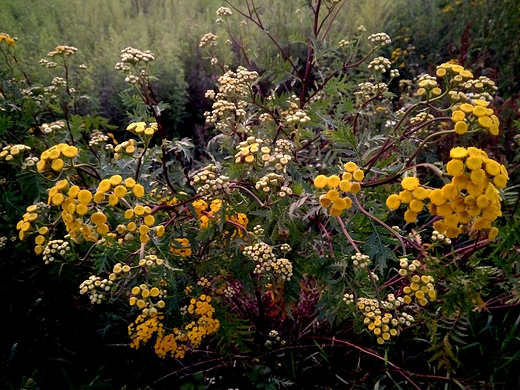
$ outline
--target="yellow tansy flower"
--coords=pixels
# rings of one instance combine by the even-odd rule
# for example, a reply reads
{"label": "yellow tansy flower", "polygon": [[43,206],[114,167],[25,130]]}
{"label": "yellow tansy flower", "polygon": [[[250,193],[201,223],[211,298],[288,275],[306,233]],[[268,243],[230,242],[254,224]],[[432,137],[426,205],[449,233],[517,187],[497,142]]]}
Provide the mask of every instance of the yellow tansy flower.
{"label": "yellow tansy flower", "polygon": [[405,177],[401,182],[402,187],[406,190],[411,191],[415,190],[419,185],[419,180],[415,177]]}

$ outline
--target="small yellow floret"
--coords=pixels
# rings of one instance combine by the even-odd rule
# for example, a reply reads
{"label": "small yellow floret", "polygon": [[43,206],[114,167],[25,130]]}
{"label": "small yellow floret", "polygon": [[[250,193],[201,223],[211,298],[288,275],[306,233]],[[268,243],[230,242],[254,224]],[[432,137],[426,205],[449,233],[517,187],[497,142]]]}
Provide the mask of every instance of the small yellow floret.
{"label": "small yellow floret", "polygon": [[314,180],[314,185],[315,187],[320,189],[325,187],[328,183],[328,178],[324,175],[318,175]]}
{"label": "small yellow floret", "polygon": [[415,190],[419,185],[419,180],[415,177],[405,177],[401,182],[402,187],[406,190],[411,191]]}
{"label": "small yellow floret", "polygon": [[327,185],[328,187],[333,189],[338,187],[341,181],[339,177],[335,175],[333,175],[329,177],[327,181]]}

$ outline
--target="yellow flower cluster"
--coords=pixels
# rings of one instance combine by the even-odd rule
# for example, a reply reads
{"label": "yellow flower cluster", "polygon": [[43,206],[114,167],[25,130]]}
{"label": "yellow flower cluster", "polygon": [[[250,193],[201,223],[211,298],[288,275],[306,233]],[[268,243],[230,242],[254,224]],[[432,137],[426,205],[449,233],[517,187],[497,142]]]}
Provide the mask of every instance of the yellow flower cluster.
{"label": "yellow flower cluster", "polygon": [[416,274],[412,276],[410,285],[403,288],[403,292],[407,295],[404,296],[404,302],[409,305],[415,297],[420,306],[424,306],[429,302],[427,301],[433,302],[435,301],[437,294],[433,284],[434,282],[434,277],[427,275],[422,275],[420,276]]}
{"label": "yellow flower cluster", "polygon": [[203,338],[217,331],[220,326],[219,320],[212,317],[215,310],[209,302],[211,301],[211,297],[203,294],[199,297],[199,300],[191,299],[188,309],[188,314],[196,314],[200,316],[197,322],[193,321],[186,325],[184,329],[185,331],[183,337],[178,338],[181,341],[185,341],[189,342],[192,348],[197,348],[200,344]]}
{"label": "yellow flower cluster", "polygon": [[342,174],[341,179],[339,176],[335,175],[328,177],[324,175],[318,175],[314,180],[314,186],[319,189],[329,188],[328,192],[320,196],[319,200],[321,205],[326,208],[330,208],[329,212],[331,216],[340,216],[344,210],[352,207],[352,200],[348,197],[341,197],[340,191],[346,193],[357,194],[361,189],[360,183],[364,178],[364,172],[358,168],[357,164],[353,162],[347,162],[344,166],[346,172]]}
{"label": "yellow flower cluster", "polygon": [[12,46],[13,48],[16,44],[15,43],[15,39],[9,36],[8,34],[4,33],[0,33],[0,43],[4,41],[8,46]]}
{"label": "yellow flower cluster", "polygon": [[[16,226],[17,230],[19,230],[19,239],[23,240],[27,238],[29,234],[29,232],[36,228],[33,224],[37,222],[39,217],[37,205],[31,205],[26,208],[26,212]],[[45,241],[44,235],[48,234],[49,229],[46,227],[41,227],[38,231],[40,235],[38,237],[35,243],[41,247],[38,254],[42,253],[43,249],[43,246],[41,246]]]}
{"label": "yellow flower cluster", "polygon": [[134,233],[139,235],[139,241],[143,244],[148,243],[150,239],[149,232],[154,232],[157,237],[161,237],[164,235],[165,229],[163,225],[155,226],[155,216],[151,215],[152,209],[148,206],[143,206],[138,204],[132,208],[127,209],[124,214],[124,218],[131,221],[127,223],[126,228],[128,231],[124,238],[125,241],[131,241],[134,237]]}
{"label": "yellow flower cluster", "polygon": [[148,139],[152,137],[158,129],[158,127],[157,123],[151,123],[147,126],[145,122],[135,122],[128,125],[126,130],[143,138],[148,138]]}
{"label": "yellow flower cluster", "polygon": [[472,79],[473,75],[472,72],[466,69],[462,66],[451,62],[447,62],[438,66],[436,70],[436,75],[439,77],[451,77],[450,83],[455,85],[459,84],[465,80]]}
{"label": "yellow flower cluster", "polygon": [[168,353],[171,353],[171,356],[175,358],[183,358],[187,350],[187,346],[183,344],[178,344],[176,341],[176,334],[180,334],[180,331],[178,329],[174,329],[174,333],[164,335],[164,330],[162,327],[158,332],[155,347],[155,351],[158,357],[164,358]]}
{"label": "yellow flower cluster", "polygon": [[425,95],[428,99],[434,97],[439,96],[442,92],[438,85],[436,78],[431,76],[427,74],[424,74],[420,76],[419,75],[418,84],[419,87],[417,91],[417,96],[423,96]]}
{"label": "yellow flower cluster", "polygon": [[133,139],[129,139],[131,140],[124,141],[119,144],[116,145],[114,149],[115,155],[114,153],[114,158],[115,160],[119,160],[125,156],[133,156],[136,150],[136,141]]}
{"label": "yellow flower cluster", "polygon": [[[145,195],[144,187],[130,178],[123,180],[120,175],[115,175],[107,179],[103,179],[99,184],[94,194],[86,189],[81,189],[76,185],[71,186],[67,180],[60,180],[49,190],[48,203],[54,205],[61,206],[62,211],[61,215],[68,233],[74,241],[79,243],[84,240],[96,243],[101,235],[111,235],[115,237],[117,233],[112,233],[107,223],[107,217],[103,211],[97,211],[92,201],[98,204],[103,203],[107,197],[109,206],[117,206],[122,198],[131,194],[138,199]],[[139,232],[140,242],[147,243],[150,239],[149,233],[153,231],[159,238],[164,234],[164,225],[155,226],[155,218],[150,207],[138,205],[125,211],[124,218],[133,220],[126,225],[119,225],[115,231],[120,234],[126,234],[119,242],[133,240],[135,232]],[[30,227],[21,223],[19,231],[28,232]],[[21,232],[20,238],[25,239],[27,235]],[[91,212],[90,221],[86,220]]]}
{"label": "yellow flower cluster", "polygon": [[[140,309],[143,309],[142,316],[155,316],[158,312],[156,308],[161,309],[165,307],[165,302],[161,298],[165,297],[166,291],[162,290],[155,286],[151,287],[144,283],[138,286],[134,286],[131,291],[132,296],[130,297],[129,302],[130,306],[136,306]],[[158,301],[154,303],[155,302],[151,298],[158,299]]]}
{"label": "yellow flower cluster", "polygon": [[393,194],[388,197],[386,201],[387,207],[392,210],[396,210],[400,207],[401,203],[409,205],[404,215],[404,220],[408,223],[416,222],[418,213],[424,209],[424,202],[428,197],[431,190],[425,188],[419,185],[419,180],[415,177],[406,177],[400,182],[403,189],[399,194]]}
{"label": "yellow flower cluster", "polygon": [[130,347],[132,348],[139,349],[141,342],[144,346],[152,337],[155,332],[159,333],[163,330],[163,325],[160,321],[164,319],[164,317],[158,313],[158,314],[153,316],[139,315],[133,323],[129,325],[128,329],[128,333],[131,338],[131,342]]}
{"label": "yellow flower cluster", "polygon": [[469,227],[475,230],[487,230],[489,238],[493,239],[499,231],[490,225],[501,215],[500,197],[497,188],[504,188],[508,180],[508,174],[505,167],[489,157],[483,150],[473,147],[455,147],[450,152],[451,159],[446,165],[447,174],[453,177],[451,182],[438,189],[425,189],[420,186],[417,178],[404,178],[401,184],[405,190],[398,194],[392,194],[386,199],[386,206],[393,210],[398,209],[401,203],[409,203],[409,209],[405,214],[405,221],[410,222],[416,221],[417,213],[424,207],[423,200],[429,199],[428,210],[430,214],[442,217],[442,219],[434,222],[433,227],[439,233],[449,238],[455,238],[465,229]]}
{"label": "yellow flower cluster", "polygon": [[488,108],[489,103],[485,100],[475,99],[472,104],[466,103],[456,105],[453,107],[452,120],[455,124],[454,129],[457,134],[461,135],[466,133],[471,128],[478,125],[481,128],[489,132],[490,134],[495,136],[499,134],[499,127],[500,123],[498,118],[494,113],[493,109]]}
{"label": "yellow flower cluster", "polygon": [[434,229],[440,233],[450,238],[458,236],[464,228],[471,224],[473,230],[487,230],[490,239],[494,238],[499,231],[490,224],[497,219],[501,214],[500,198],[497,188],[504,188],[508,180],[508,174],[505,167],[489,157],[485,152],[480,149],[472,147],[467,148],[461,147],[455,147],[450,152],[451,159],[446,166],[447,173],[453,177],[451,183],[447,184],[441,189],[433,190],[430,194],[431,203],[428,208],[432,215],[437,215],[444,218],[434,223]]}
{"label": "yellow flower cluster", "polygon": [[0,153],[0,161],[4,160],[7,162],[14,160],[14,159],[19,156],[23,156],[24,151],[30,151],[31,149],[32,148],[28,146],[23,144],[17,144],[13,145],[8,145],[2,148],[2,150]]}
{"label": "yellow flower cluster", "polygon": [[61,171],[65,166],[65,162],[63,158],[72,159],[78,155],[78,149],[74,146],[68,145],[64,143],[62,143],[53,146],[42,153],[40,157],[40,160],[37,165],[38,172],[42,172],[50,168],[54,171],[57,172]]}
{"label": "yellow flower cluster", "polygon": [[158,321],[164,318],[158,314],[154,315],[145,320],[146,316],[140,315],[135,322],[129,326],[129,335],[132,336],[132,347],[138,349],[141,342],[144,344],[152,337],[154,332],[158,333],[155,345],[155,352],[160,357],[164,357],[169,353],[176,358],[183,358],[188,349],[188,344],[192,349],[199,347],[203,338],[217,331],[220,326],[219,320],[212,317],[215,310],[210,303],[212,297],[203,294],[197,299],[191,299],[190,304],[187,310],[189,314],[199,316],[198,321],[191,321],[185,325],[182,329],[174,328],[171,333],[166,334],[163,325]]}
{"label": "yellow flower cluster", "polygon": [[183,257],[186,257],[191,256],[192,252],[189,241],[187,238],[176,238],[175,240],[171,242],[170,247],[170,252],[179,255]]}

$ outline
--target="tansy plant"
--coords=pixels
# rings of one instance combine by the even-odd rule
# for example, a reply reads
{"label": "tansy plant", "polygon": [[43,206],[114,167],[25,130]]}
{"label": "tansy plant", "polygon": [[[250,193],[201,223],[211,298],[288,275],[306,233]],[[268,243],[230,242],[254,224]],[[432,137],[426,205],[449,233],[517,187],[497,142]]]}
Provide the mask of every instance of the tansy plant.
{"label": "tansy plant", "polygon": [[[231,4],[218,10],[215,30],[201,37],[200,45],[218,76],[215,88],[205,93],[213,108],[204,115],[215,134],[205,151],[207,160],[191,161],[189,140],[169,139],[154,92],[153,53],[126,47],[116,68],[142,103],[118,142],[103,129],[93,129],[77,140],[73,131],[64,130],[60,142],[51,144],[45,130],[40,135],[39,151],[20,144],[4,145],[0,163],[21,166],[25,153],[33,153],[38,161],[30,170],[45,181],[47,188],[26,210],[16,227],[18,234],[48,266],[82,264],[92,269],[77,290],[94,304],[123,307],[132,315],[128,329],[131,348],[154,347],[156,356],[182,358],[202,347],[233,354],[263,351],[272,331],[294,348],[313,336],[318,343],[332,337],[328,323],[344,330],[352,325],[361,335],[359,349],[395,346],[402,334],[430,333],[432,344],[444,339],[445,354],[436,356],[448,370],[450,339],[440,335],[441,326],[427,330],[423,322],[434,313],[443,313],[437,323],[464,315],[467,305],[480,311],[499,302],[515,302],[513,292],[501,294],[469,293],[449,302],[450,310],[444,311],[445,298],[455,282],[441,268],[441,264],[456,265],[497,237],[508,175],[507,164],[493,148],[482,149],[472,146],[475,137],[490,145],[501,130],[494,101],[495,83],[457,64],[441,63],[434,72],[409,81],[411,93],[396,96],[393,81],[400,75],[383,55],[392,40],[386,33],[367,34],[362,26],[345,36],[337,36],[334,21],[345,1],[311,1],[301,17],[303,38],[284,47],[264,26],[259,6],[250,0],[245,8]],[[233,34],[234,17],[260,28],[278,51],[276,59],[255,62],[243,34]],[[52,53],[66,65],[76,49],[61,45]],[[66,105],[70,110],[75,94],[65,82]],[[503,291],[518,285],[518,275],[504,281]],[[240,52],[241,63],[225,62],[233,50]],[[303,53],[304,61],[288,54],[288,46]],[[71,118],[64,109],[65,128],[70,129]],[[0,44],[12,46],[6,37]]]}

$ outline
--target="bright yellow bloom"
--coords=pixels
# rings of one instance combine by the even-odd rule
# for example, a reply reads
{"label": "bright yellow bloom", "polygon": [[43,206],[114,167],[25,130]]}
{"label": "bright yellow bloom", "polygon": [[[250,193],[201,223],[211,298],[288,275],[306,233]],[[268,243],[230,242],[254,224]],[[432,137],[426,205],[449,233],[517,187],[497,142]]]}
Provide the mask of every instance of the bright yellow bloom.
{"label": "bright yellow bloom", "polygon": [[493,122],[491,118],[487,116],[482,116],[478,118],[478,121],[479,125],[487,129],[489,129],[493,124]]}
{"label": "bright yellow bloom", "polygon": [[145,192],[145,191],[143,186],[139,184],[136,184],[132,189],[134,195],[138,198],[143,197]]}
{"label": "bright yellow bloom", "polygon": [[460,122],[456,122],[454,129],[457,134],[462,135],[466,133],[468,129],[468,125],[467,123],[463,121],[458,121]]}
{"label": "bright yellow bloom", "polygon": [[351,161],[345,164],[344,167],[346,171],[351,173],[357,170],[358,168],[357,164]]}
{"label": "bright yellow bloom", "polygon": [[472,157],[468,157],[466,161],[466,166],[471,170],[480,169],[482,165],[482,161],[481,157],[471,156]]}
{"label": "bright yellow bloom", "polygon": [[42,227],[38,229],[38,233],[42,235],[46,235],[47,234],[49,230],[48,227],[44,226],[45,227]]}
{"label": "bright yellow bloom", "polygon": [[61,193],[56,193],[52,198],[52,204],[57,205],[61,205],[63,202],[65,198],[64,197]]}
{"label": "bright yellow bloom", "polygon": [[134,214],[134,210],[130,209],[127,209],[124,214],[124,216],[126,219],[130,219],[133,218]]}
{"label": "bright yellow bloom", "polygon": [[459,194],[459,189],[453,184],[449,183],[449,184],[444,185],[442,189],[443,196],[447,199],[455,199]]}
{"label": "bright yellow bloom", "polygon": [[351,184],[350,193],[354,194],[354,195],[360,192],[361,188],[360,184],[356,182],[355,182]]}
{"label": "bright yellow bloom", "polygon": [[78,151],[77,147],[73,146],[68,146],[64,148],[63,147],[62,154],[65,156],[69,158],[73,158],[77,156],[78,155]]}
{"label": "bright yellow bloom", "polygon": [[321,189],[328,185],[328,178],[324,175],[318,175],[314,180],[314,186],[319,189]]}
{"label": "bright yellow bloom", "polygon": [[453,72],[458,74],[459,73],[463,71],[464,69],[461,65],[455,64],[453,65],[451,65],[451,69]]}
{"label": "bright yellow bloom", "polygon": [[55,148],[56,149],[49,150],[49,159],[53,159],[52,160],[59,158],[61,154],[61,152]]}
{"label": "bright yellow bloom", "polygon": [[134,187],[136,183],[134,179],[132,178],[126,178],[124,182],[125,186],[129,188],[133,188]]}
{"label": "bright yellow bloom", "polygon": [[141,205],[137,205],[136,207],[135,205],[133,212],[134,210],[135,214],[139,215],[140,216],[144,214],[145,212],[144,207]]}
{"label": "bright yellow bloom", "polygon": [[456,122],[463,121],[465,118],[465,114],[464,112],[460,110],[457,110],[452,113],[452,121]]}
{"label": "bright yellow bloom", "polygon": [[342,213],[343,209],[339,209],[339,208],[332,207],[329,212],[332,217],[339,217]]}
{"label": "bright yellow bloom", "polygon": [[485,195],[481,195],[476,199],[476,203],[478,207],[482,209],[488,206],[490,202],[489,198]]}
{"label": "bright yellow bloom", "polygon": [[488,128],[488,129],[491,135],[495,136],[499,134],[499,129],[497,125],[493,124]]}
{"label": "bright yellow bloom", "polygon": [[486,115],[486,108],[478,105],[473,108],[473,114],[478,117],[481,117]]}
{"label": "bright yellow bloom", "polygon": [[470,178],[473,183],[480,185],[484,185],[484,184],[486,180],[486,174],[484,170],[480,168],[472,171],[471,174]]}
{"label": "bright yellow bloom", "polygon": [[122,177],[119,175],[113,175],[109,180],[111,184],[115,186],[119,185],[122,181]]}
{"label": "bright yellow bloom", "polygon": [[405,177],[401,182],[402,187],[406,190],[411,191],[415,190],[419,185],[419,180],[415,177]]}
{"label": "bright yellow bloom", "polygon": [[364,172],[362,170],[358,169],[353,172],[353,176],[354,180],[358,181],[359,182],[363,180],[364,178]]}
{"label": "bright yellow bloom", "polygon": [[431,192],[429,197],[431,201],[434,205],[442,205],[446,200],[441,189],[436,189]]}
{"label": "bright yellow bloom", "polygon": [[413,196],[412,192],[407,190],[404,190],[400,192],[398,196],[399,196],[400,201],[404,203],[410,203],[413,198]]}
{"label": "bright yellow bloom", "polygon": [[327,197],[329,200],[334,202],[335,201],[340,198],[339,192],[337,190],[333,189],[327,192]]}
{"label": "bright yellow bloom", "polygon": [[353,177],[351,172],[346,172],[342,174],[342,180],[345,181],[351,181]]}
{"label": "bright yellow bloom", "polygon": [[386,205],[389,209],[394,210],[398,209],[400,207],[401,201],[400,197],[398,195],[394,194],[393,194],[389,196],[386,201]]}
{"label": "bright yellow bloom", "polygon": [[433,223],[433,228],[440,233],[444,233],[445,229],[446,231],[446,226],[443,221],[444,220],[438,220]]}
{"label": "bright yellow bloom", "polygon": [[413,195],[416,199],[423,200],[427,198],[428,196],[427,192],[425,188],[420,186],[413,190]]}
{"label": "bright yellow bloom", "polygon": [[154,216],[150,215],[147,215],[144,219],[144,223],[149,226],[153,226],[155,222],[155,220]]}
{"label": "bright yellow bloom", "polygon": [[482,185],[472,182],[474,181],[469,181],[467,187],[467,193],[472,196],[477,197],[482,194],[484,189]]}
{"label": "bright yellow bloom", "polygon": [[93,223],[97,225],[100,225],[104,223],[106,223],[107,219],[105,215],[101,212],[95,212],[91,217],[92,224]]}
{"label": "bright yellow bloom", "polygon": [[108,198],[108,201],[111,206],[115,206],[119,203],[119,199],[116,195],[112,194],[110,194]]}
{"label": "bright yellow bloom", "polygon": [[468,152],[466,148],[462,147],[455,147],[450,150],[450,157],[453,158],[461,159],[466,157],[468,154]]}
{"label": "bright yellow bloom", "polygon": [[75,185],[71,187],[70,188],[68,192],[68,196],[72,198],[76,198],[78,195],[80,191],[80,187],[76,185]]}
{"label": "bright yellow bloom", "polygon": [[503,188],[506,186],[507,182],[507,177],[502,174],[501,174],[494,177],[493,180],[494,185],[499,188]]}
{"label": "bright yellow bloom", "polygon": [[340,189],[344,192],[349,192],[351,187],[351,182],[346,180],[341,180],[339,185]]}
{"label": "bright yellow bloom", "polygon": [[444,77],[446,74],[446,69],[442,68],[437,68],[436,73],[437,76],[440,77]]}
{"label": "bright yellow bloom", "polygon": [[410,202],[409,207],[409,209],[414,212],[418,213],[419,212],[423,210],[424,205],[422,201],[415,199],[414,199]]}
{"label": "bright yellow bloom", "polygon": [[97,232],[102,235],[106,235],[109,231],[109,226],[104,223],[97,226]]}
{"label": "bright yellow bloom", "polygon": [[450,203],[446,202],[445,202],[440,205],[437,205],[435,214],[439,216],[444,217],[451,215],[453,213],[453,209]]}
{"label": "bright yellow bloom", "polygon": [[467,114],[471,114],[473,111],[473,106],[471,104],[465,103],[459,107],[463,112]]}
{"label": "bright yellow bloom", "polygon": [[491,240],[494,240],[498,234],[498,229],[496,227],[492,227],[494,228],[491,228],[488,234],[488,238]]}
{"label": "bright yellow bloom", "polygon": [[338,187],[340,183],[340,178],[338,177],[339,176],[333,175],[329,177],[327,181],[327,186],[330,188],[336,188]]}
{"label": "bright yellow bloom", "polygon": [[457,159],[452,159],[454,160],[450,160],[446,166],[446,169],[449,175],[456,176],[462,174],[464,171],[464,164],[461,160]]}
{"label": "bright yellow bloom", "polygon": [[117,185],[113,190],[115,195],[120,198],[125,196],[127,191],[126,187],[122,185]]}
{"label": "bright yellow bloom", "polygon": [[468,176],[462,174],[460,175],[454,176],[452,179],[452,183],[460,189],[466,189],[468,184],[469,180]]}
{"label": "bright yellow bloom", "polygon": [[111,187],[111,182],[107,179],[103,179],[99,184],[97,190],[99,192],[100,192],[104,193],[109,191]]}
{"label": "bright yellow bloom", "polygon": [[473,75],[471,71],[465,69],[463,70],[459,73],[460,75],[461,76],[465,78],[469,79],[473,78]]}
{"label": "bright yellow bloom", "polygon": [[94,201],[98,203],[99,203],[103,201],[105,197],[104,192],[96,192],[94,196]]}
{"label": "bright yellow bloom", "polygon": [[66,190],[68,188],[69,184],[67,180],[65,179],[57,182],[55,186],[59,191]]}
{"label": "bright yellow bloom", "polygon": [[407,210],[404,214],[404,218],[407,223],[412,223],[416,221],[417,219],[417,213],[411,210]]}
{"label": "bright yellow bloom", "polygon": [[64,162],[62,159],[56,158],[58,159],[53,160],[51,164],[51,168],[55,171],[59,171],[63,168],[64,164]]}
{"label": "bright yellow bloom", "polygon": [[165,229],[163,225],[161,225],[157,227],[155,232],[157,236],[158,237],[162,237],[164,235],[165,231]]}
{"label": "bright yellow bloom", "polygon": [[76,207],[76,208],[75,212],[80,215],[84,215],[88,213],[88,207],[84,204],[78,204]]}
{"label": "bright yellow bloom", "polygon": [[92,195],[90,191],[86,190],[80,190],[78,194],[78,201],[81,203],[86,205],[87,204],[92,200]]}

